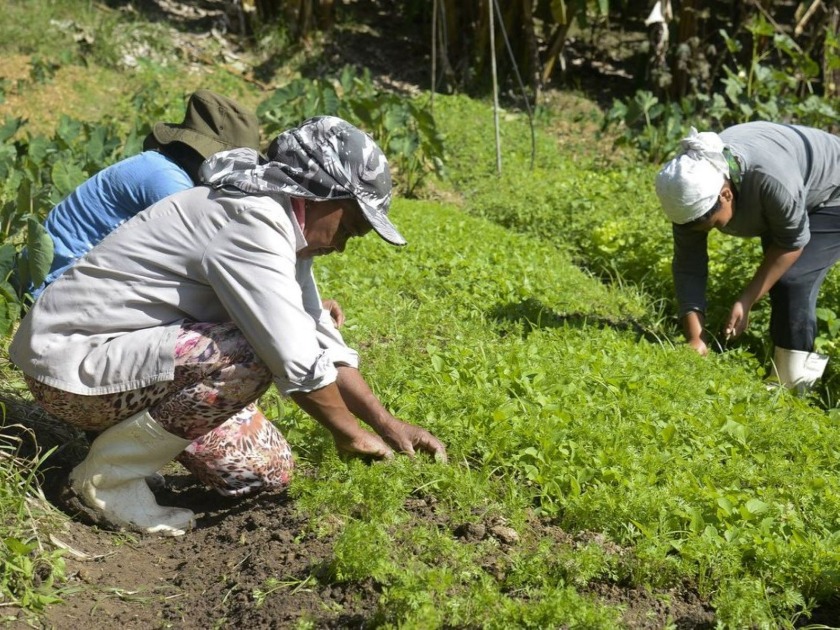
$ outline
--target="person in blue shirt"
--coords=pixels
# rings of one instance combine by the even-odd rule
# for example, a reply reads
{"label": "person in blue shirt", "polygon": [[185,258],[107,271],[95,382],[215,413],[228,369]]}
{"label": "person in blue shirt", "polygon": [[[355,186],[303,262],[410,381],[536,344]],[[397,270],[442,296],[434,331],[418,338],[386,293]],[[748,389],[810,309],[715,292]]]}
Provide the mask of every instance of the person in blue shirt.
{"label": "person in blue shirt", "polygon": [[158,122],[144,141],[144,151],[104,169],[83,183],[54,208],[46,218],[45,227],[54,244],[54,256],[51,268],[43,283],[33,291],[34,299],[95,245],[122,223],[163,198],[199,184],[198,170],[204,160],[218,152],[236,148],[259,149],[260,135],[257,117],[233,100],[201,88],[190,96],[183,123],[177,124]]}

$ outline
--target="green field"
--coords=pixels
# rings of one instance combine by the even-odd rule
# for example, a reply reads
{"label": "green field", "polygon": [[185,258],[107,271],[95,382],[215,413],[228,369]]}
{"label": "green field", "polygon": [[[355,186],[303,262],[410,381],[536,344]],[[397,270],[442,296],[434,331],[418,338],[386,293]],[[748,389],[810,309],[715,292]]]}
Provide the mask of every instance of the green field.
{"label": "green field", "polygon": [[[832,379],[822,395],[805,400],[765,385],[767,312],[759,308],[747,340],[703,359],[682,345],[672,318],[669,229],[656,208],[652,180],[657,167],[599,133],[600,111],[583,96],[568,94],[536,116],[536,157],[532,168],[528,117],[511,108],[500,115],[503,173],[496,175],[492,106],[463,96],[434,96],[434,117],[447,154],[445,174],[428,174],[411,199],[400,194],[391,215],[410,244],[399,251],[371,238],[352,243],[344,254],[319,260],[317,271],[321,295],[338,299],[349,317],[343,335],[362,355],[362,372],[395,415],[427,427],[448,445],[448,465],[421,457],[371,465],[338,458],[328,434],[272,390],[261,403],[295,449],[299,471],[290,491],[295,510],[332,546],[327,568],[316,581],[377,592],[376,613],[364,620],[368,627],[417,628],[676,627],[677,617],[659,614],[659,627],[628,622],[626,600],[604,592],[646,592],[653,602],[694,597],[709,611],[708,625],[680,627],[791,628],[835,604],[840,576],[840,418],[832,408]],[[0,227],[5,245],[18,250],[26,239],[29,212],[37,219],[86,175],[135,150],[150,122],[178,116],[182,95],[201,84],[258,106],[272,93],[228,71],[205,67],[196,76],[153,61],[129,72],[119,70],[105,49],[83,64],[71,53],[49,55],[27,29],[0,28],[7,66],[0,68],[1,114],[29,120],[0,131]],[[50,537],[66,520],[42,502],[29,464],[12,457],[16,444],[4,438],[0,447],[0,617],[34,622],[83,590],[64,565],[69,557],[50,544]],[[722,272],[710,291],[722,313],[755,258],[755,248],[714,241],[712,271]],[[92,16],[79,15],[105,32],[121,32],[115,14],[86,5]],[[0,375],[7,390],[23,391],[22,378],[1,352]],[[840,312],[840,291],[832,274],[825,288],[824,307]],[[2,318],[14,322],[15,302],[7,294]],[[29,16],[22,3],[11,3],[17,20]],[[435,505],[433,519],[411,507]],[[833,338],[826,328],[823,349],[833,352]],[[278,86],[296,71],[278,69]],[[266,584],[253,606],[275,592]],[[64,4],[38,3],[60,14]],[[428,109],[428,93],[412,101]],[[464,535],[503,526],[492,535]],[[76,50],[68,40],[55,49]]]}

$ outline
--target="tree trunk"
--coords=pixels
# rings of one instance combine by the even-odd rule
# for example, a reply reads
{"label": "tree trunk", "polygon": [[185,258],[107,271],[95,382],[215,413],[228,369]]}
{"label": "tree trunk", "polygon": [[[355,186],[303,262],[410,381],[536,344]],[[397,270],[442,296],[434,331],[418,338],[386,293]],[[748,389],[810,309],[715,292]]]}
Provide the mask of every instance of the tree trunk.
{"label": "tree trunk", "polygon": [[[829,99],[836,98],[840,93],[840,68],[831,69],[830,58],[839,52],[835,50],[827,50],[824,44],[822,56],[822,63],[824,87],[824,96]],[[840,8],[833,6],[828,9],[828,14],[825,27],[826,35],[826,39],[833,38],[836,42],[840,32]]]}
{"label": "tree trunk", "polygon": [[547,84],[553,72],[556,61],[562,56],[569,29],[571,25],[576,18],[577,4],[567,5],[566,21],[562,24],[558,24],[550,39],[551,43],[541,73],[541,81],[542,85]]}
{"label": "tree trunk", "polygon": [[534,102],[536,103],[539,97],[539,92],[541,88],[540,79],[540,67],[538,45],[535,29],[532,0],[524,0],[523,7],[524,12],[523,21],[524,36],[526,41],[526,48],[528,52],[528,65],[529,69],[527,81],[534,93]]}
{"label": "tree trunk", "polygon": [[240,19],[246,21],[245,32],[253,33],[262,25],[276,23],[282,20],[294,40],[302,39],[315,27],[327,30],[332,27],[334,19],[334,0],[240,0],[231,3],[238,9]]}
{"label": "tree trunk", "polygon": [[[701,3],[697,0],[683,0],[680,7],[676,42],[677,49],[685,44],[689,49],[695,48],[691,44],[698,36],[698,23],[697,14]],[[676,58],[672,71],[673,80],[671,86],[671,96],[678,99],[688,94],[690,84],[690,71],[680,59]]]}
{"label": "tree trunk", "polygon": [[318,26],[321,30],[328,31],[332,29],[335,19],[335,4],[334,0],[319,0],[317,8],[317,22]]}
{"label": "tree trunk", "polygon": [[649,51],[646,70],[646,83],[651,91],[661,96],[670,83],[670,73],[667,62],[667,56],[669,48],[669,24],[672,20],[673,16],[670,0],[657,1],[645,21],[648,32]]}

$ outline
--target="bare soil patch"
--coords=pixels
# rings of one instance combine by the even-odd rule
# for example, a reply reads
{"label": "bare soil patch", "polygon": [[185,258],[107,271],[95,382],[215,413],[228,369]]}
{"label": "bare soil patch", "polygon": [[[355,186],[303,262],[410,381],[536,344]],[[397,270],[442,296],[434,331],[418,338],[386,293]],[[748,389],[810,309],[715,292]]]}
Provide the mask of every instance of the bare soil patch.
{"label": "bare soil patch", "polygon": [[[180,538],[162,538],[104,531],[70,518],[48,536],[47,544],[66,549],[67,582],[62,604],[51,606],[36,623],[43,628],[87,628],[91,630],[112,630],[116,625],[127,630],[171,627],[189,629],[225,627],[262,629],[293,627],[303,623],[316,628],[377,628],[385,614],[378,604],[383,586],[372,580],[339,584],[330,579],[328,568],[332,558],[333,536],[317,534],[286,493],[264,493],[244,499],[226,499],[200,485],[180,467],[174,464],[164,471],[169,487],[157,493],[159,503],[187,507],[197,512],[197,528]],[[634,630],[654,630],[671,624],[684,630],[714,627],[714,612],[688,587],[656,592],[606,582],[591,584],[582,590],[594,599],[625,608],[623,627]],[[503,551],[487,561],[484,571],[501,579],[509,569],[504,548],[549,539],[559,546],[577,547],[599,539],[596,535],[578,534],[573,536],[552,525],[535,519],[521,536],[496,518],[477,523],[454,523],[438,512],[434,498],[407,498],[405,508],[412,518],[404,527],[426,524],[447,531],[463,545],[474,545],[493,537]],[[43,482],[49,498],[54,501],[69,464],[51,470]],[[18,610],[18,622],[11,627],[32,627],[33,620]],[[624,553],[614,545],[602,541],[609,552]]]}
{"label": "bare soil patch", "polygon": [[[3,609],[11,627],[111,629],[116,625],[127,630],[155,628],[282,628],[302,625],[318,628],[370,628],[380,626],[388,612],[380,604],[383,585],[370,579],[354,582],[336,582],[331,576],[334,536],[301,514],[288,494],[263,492],[246,498],[226,498],[204,487],[175,462],[163,470],[168,485],[156,493],[160,504],[183,506],[196,512],[198,526],[181,538],[165,538],[102,530],[90,525],[63,500],[67,474],[87,453],[86,435],[56,421],[18,394],[2,393],[0,399],[7,413],[0,435],[20,437],[19,455],[25,460],[34,459],[37,451],[55,449],[40,473],[40,485],[47,500],[65,514],[54,529],[39,532],[41,543],[65,551],[67,581],[62,591],[63,603],[49,607],[37,621],[21,610]],[[500,581],[512,570],[507,550],[528,550],[547,539],[559,552],[572,553],[594,543],[618,558],[630,552],[599,534],[584,532],[573,534],[534,516],[524,530],[516,531],[500,516],[486,516],[470,522],[454,522],[433,496],[407,496],[403,507],[409,519],[399,527],[430,527],[449,534],[462,545],[477,545],[492,539],[496,550],[485,556],[481,570]],[[606,581],[596,581],[580,587],[580,591],[597,601],[624,609],[623,626],[631,630],[653,630],[669,626],[687,630],[713,628],[715,616],[709,605],[688,585],[657,591]]]}

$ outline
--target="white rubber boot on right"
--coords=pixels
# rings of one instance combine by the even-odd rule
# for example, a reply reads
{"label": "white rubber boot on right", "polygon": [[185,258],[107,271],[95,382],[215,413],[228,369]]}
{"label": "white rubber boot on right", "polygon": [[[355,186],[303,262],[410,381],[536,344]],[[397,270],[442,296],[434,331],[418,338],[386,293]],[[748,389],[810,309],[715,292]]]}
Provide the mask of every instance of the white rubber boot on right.
{"label": "white rubber boot on right", "polygon": [[774,353],[773,374],[778,380],[780,384],[801,394],[806,393],[811,390],[824,373],[828,360],[828,356],[813,352],[793,350],[776,347]]}
{"label": "white rubber boot on right", "polygon": [[194,513],[188,509],[159,506],[147,483],[146,477],[152,475],[182,452],[192,442],[166,432],[147,412],[143,411],[104,431],[92,442],[88,456],[70,472],[70,485],[81,501],[94,511],[96,515],[112,525],[146,533],[174,536],[182,535],[194,525]]}

